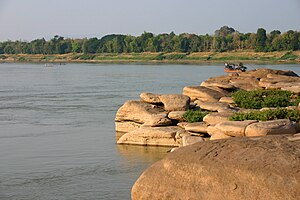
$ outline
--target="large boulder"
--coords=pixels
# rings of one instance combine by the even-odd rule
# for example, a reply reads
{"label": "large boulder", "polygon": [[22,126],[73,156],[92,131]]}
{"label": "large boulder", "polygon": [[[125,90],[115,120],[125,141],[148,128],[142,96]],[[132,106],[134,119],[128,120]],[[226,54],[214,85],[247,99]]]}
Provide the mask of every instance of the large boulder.
{"label": "large boulder", "polygon": [[224,96],[225,95],[220,92],[211,88],[206,87],[202,86],[187,86],[183,88],[183,94],[190,97],[192,101],[196,100],[197,99],[204,101],[210,101],[215,102],[219,101],[220,98]]}
{"label": "large boulder", "polygon": [[219,199],[234,200],[240,199],[247,200],[259,199],[278,200],[298,200],[300,196],[300,173],[299,169],[300,163],[300,137],[272,136],[265,136],[267,137],[255,138],[240,137],[224,140],[217,140],[197,143],[193,145],[182,148],[168,154],[165,158],[148,168],[139,178],[134,185],[131,192],[133,200],[164,199],[198,199],[221,200]]}
{"label": "large boulder", "polygon": [[183,133],[181,132],[186,132],[181,128],[176,126],[170,127],[142,127],[131,132],[124,134],[117,142],[117,144],[129,144],[134,145],[155,146],[166,146],[175,147],[180,145],[180,140],[176,140],[176,135],[179,135]]}
{"label": "large boulder", "polygon": [[164,105],[164,109],[168,111],[186,111],[189,107],[190,102],[190,98],[187,96],[179,94],[170,94],[166,95],[160,95],[159,98]]}
{"label": "large boulder", "polygon": [[173,124],[171,120],[167,118],[167,112],[160,108],[154,105],[149,104],[141,101],[137,101],[131,100],[133,101],[127,101],[118,111],[116,115],[115,121],[117,122],[132,121],[141,124],[146,124],[150,126],[161,126]]}
{"label": "large boulder", "polygon": [[268,135],[285,134],[292,134],[296,133],[296,131],[293,124],[290,120],[285,119],[281,119],[279,120],[275,120],[267,121],[263,122],[253,123],[248,126],[247,127],[245,131],[245,135],[249,137],[254,136],[264,136]]}

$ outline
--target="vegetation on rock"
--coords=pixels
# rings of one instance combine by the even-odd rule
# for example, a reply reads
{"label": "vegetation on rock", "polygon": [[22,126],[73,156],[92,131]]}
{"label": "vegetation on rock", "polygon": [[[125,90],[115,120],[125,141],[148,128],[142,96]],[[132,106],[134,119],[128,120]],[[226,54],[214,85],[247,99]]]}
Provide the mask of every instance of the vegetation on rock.
{"label": "vegetation on rock", "polygon": [[233,93],[232,97],[236,105],[241,108],[252,109],[258,109],[266,107],[283,107],[295,105],[298,102],[292,99],[293,94],[289,91],[270,89],[266,90],[262,89],[258,89],[250,91],[240,90]]}
{"label": "vegetation on rock", "polygon": [[209,114],[209,112],[198,110],[189,110],[188,111],[187,110],[183,116],[184,120],[190,123],[198,122],[202,122],[204,117],[208,114]]}
{"label": "vegetation on rock", "polygon": [[235,121],[254,120],[263,121],[281,119],[288,119],[295,122],[299,122],[300,120],[300,111],[298,110],[289,110],[285,108],[278,108],[276,109],[272,109],[261,111],[254,111],[243,113],[236,113],[228,119],[230,119],[231,121]]}

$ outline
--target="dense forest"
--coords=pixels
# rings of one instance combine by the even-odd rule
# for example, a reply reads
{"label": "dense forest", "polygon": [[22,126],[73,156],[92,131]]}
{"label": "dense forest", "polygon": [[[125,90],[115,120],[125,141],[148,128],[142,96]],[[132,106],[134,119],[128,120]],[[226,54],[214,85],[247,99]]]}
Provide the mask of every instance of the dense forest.
{"label": "dense forest", "polygon": [[284,33],[282,33],[278,30],[274,30],[269,33],[268,34],[264,28],[259,28],[256,33],[241,33],[232,28],[227,26],[223,26],[218,30],[216,30],[214,35],[200,35],[184,33],[184,34],[177,35],[172,32],[168,34],[164,33],[165,34],[154,35],[153,33],[145,32],[139,36],[123,35],[118,34],[106,35],[100,39],[96,38],[73,39],[56,36],[50,40],[46,41],[44,38],[40,39],[36,39],[30,42],[22,41],[7,41],[0,43],[0,54],[55,54],[78,53],[90,54],[99,53],[130,53],[134,52],[138,53],[143,52],[183,52],[187,53],[198,52],[220,52],[231,51],[248,50],[260,52],[265,52],[291,50],[300,50],[300,32],[291,30]]}

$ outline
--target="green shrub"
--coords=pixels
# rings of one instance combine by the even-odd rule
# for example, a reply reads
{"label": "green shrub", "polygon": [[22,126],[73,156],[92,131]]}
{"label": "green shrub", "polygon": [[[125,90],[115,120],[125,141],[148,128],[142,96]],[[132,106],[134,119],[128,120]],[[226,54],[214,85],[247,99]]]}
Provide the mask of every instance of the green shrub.
{"label": "green shrub", "polygon": [[202,122],[204,117],[210,112],[208,112],[199,110],[193,111],[195,110],[190,110],[186,111],[184,115],[183,114],[183,118],[186,119],[184,120],[190,123],[198,122]]}
{"label": "green shrub", "polygon": [[155,57],[154,60],[164,60],[165,59],[165,55],[164,57],[163,53],[161,53]]}
{"label": "green shrub", "polygon": [[283,55],[280,59],[289,60],[294,60],[298,58],[298,56],[292,53],[294,52],[291,51],[289,51]]}
{"label": "green shrub", "polygon": [[235,103],[238,107],[249,109],[259,109],[265,107],[284,107],[292,105],[294,105],[292,101],[291,103],[292,93],[288,91],[278,90],[267,90],[259,89],[257,90],[247,91],[241,90],[233,93],[232,97]]}
{"label": "green shrub", "polygon": [[236,113],[232,116],[228,120],[235,121],[254,120],[263,121],[281,119],[289,119],[292,121],[299,122],[300,120],[300,111],[298,110],[290,110],[279,108],[275,109],[273,109],[261,111],[255,111],[244,113]]}
{"label": "green shrub", "polygon": [[186,55],[184,54],[167,54],[169,55],[165,55],[165,59],[170,60],[178,60],[186,58]]}
{"label": "green shrub", "polygon": [[84,55],[80,55],[78,58],[81,60],[93,60],[95,57],[95,55],[89,54],[82,54]]}

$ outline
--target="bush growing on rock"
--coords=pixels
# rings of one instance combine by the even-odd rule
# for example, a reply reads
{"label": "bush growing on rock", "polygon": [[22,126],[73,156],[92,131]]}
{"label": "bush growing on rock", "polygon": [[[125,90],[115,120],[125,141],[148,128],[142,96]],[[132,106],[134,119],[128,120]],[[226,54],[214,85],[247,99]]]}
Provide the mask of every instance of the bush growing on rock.
{"label": "bush growing on rock", "polygon": [[261,111],[255,111],[244,113],[236,113],[228,119],[230,119],[231,121],[235,121],[254,120],[263,121],[281,119],[288,119],[295,122],[299,122],[300,120],[300,111],[298,110],[292,110],[277,108],[279,109],[273,109]]}
{"label": "bush growing on rock", "polygon": [[232,97],[235,103],[238,107],[249,109],[259,109],[265,107],[284,107],[294,105],[292,101],[292,93],[289,91],[271,89],[267,90],[261,89],[256,89],[258,90],[247,91],[241,90],[233,93]]}
{"label": "bush growing on rock", "polygon": [[189,110],[188,111],[187,110],[183,116],[184,120],[190,123],[198,122],[202,122],[204,117],[208,114],[209,114],[209,112],[198,110]]}

